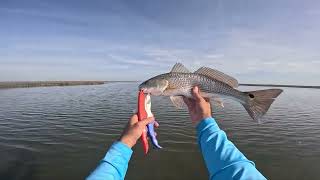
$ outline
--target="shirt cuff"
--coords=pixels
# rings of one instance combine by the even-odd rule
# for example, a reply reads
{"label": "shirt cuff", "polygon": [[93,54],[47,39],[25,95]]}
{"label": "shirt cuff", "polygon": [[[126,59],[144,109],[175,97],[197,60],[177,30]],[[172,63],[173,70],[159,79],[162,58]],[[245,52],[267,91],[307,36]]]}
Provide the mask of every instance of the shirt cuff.
{"label": "shirt cuff", "polygon": [[118,141],[114,143],[113,144],[110,148],[110,149],[103,159],[104,160],[106,161],[111,159],[113,158],[115,154],[121,154],[123,158],[127,161],[129,161],[133,152],[132,149],[125,144],[119,141]]}
{"label": "shirt cuff", "polygon": [[197,125],[196,129],[197,131],[198,136],[199,135],[202,134],[200,133],[208,129],[209,127],[210,129],[210,131],[219,131],[220,129],[218,125],[214,119],[215,118],[209,117],[204,119]]}

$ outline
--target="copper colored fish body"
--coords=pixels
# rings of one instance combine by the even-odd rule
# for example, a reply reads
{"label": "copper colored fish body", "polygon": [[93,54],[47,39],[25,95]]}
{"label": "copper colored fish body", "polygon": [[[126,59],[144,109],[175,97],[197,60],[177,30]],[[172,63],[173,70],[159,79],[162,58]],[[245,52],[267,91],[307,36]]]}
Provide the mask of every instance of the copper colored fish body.
{"label": "copper colored fish body", "polygon": [[156,96],[169,96],[174,105],[178,108],[182,108],[184,105],[182,96],[192,98],[191,90],[194,86],[198,86],[201,90],[202,96],[210,98],[215,102],[219,103],[219,105],[223,106],[221,98],[228,98],[240,102],[248,112],[251,117],[255,120],[259,120],[267,111],[274,100],[282,91],[281,89],[272,89],[244,92],[237,90],[238,84],[236,79],[221,72],[207,67],[203,67],[192,73],[181,64],[177,62],[170,72],[156,76],[140,84],[139,89]]}

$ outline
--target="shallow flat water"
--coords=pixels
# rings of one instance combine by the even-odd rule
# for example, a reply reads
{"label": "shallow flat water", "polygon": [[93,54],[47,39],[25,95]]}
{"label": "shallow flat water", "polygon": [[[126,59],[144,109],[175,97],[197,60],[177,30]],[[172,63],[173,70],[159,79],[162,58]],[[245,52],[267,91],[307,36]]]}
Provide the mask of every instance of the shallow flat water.
{"label": "shallow flat water", "polygon": [[[57,87],[0,90],[0,179],[84,179],[104,155],[110,145],[117,139],[136,105],[137,83],[110,83],[105,85],[91,86]],[[257,124],[251,120],[241,105],[232,101],[226,101],[224,110],[214,106],[214,116],[222,129],[226,131],[228,136],[247,157],[255,162],[258,169],[269,179],[306,179],[313,180],[320,179],[320,90],[316,89],[284,88],[284,93],[280,95],[264,118],[265,123]],[[145,157],[142,152],[140,143],[136,145],[134,154],[130,162],[126,178],[130,180],[153,179],[208,179],[207,171],[197,146],[194,128],[185,110],[176,110],[166,97],[152,97],[153,112],[160,123],[158,134],[159,142],[165,148],[159,151],[153,150]],[[240,89],[261,89],[261,87],[240,87]]]}

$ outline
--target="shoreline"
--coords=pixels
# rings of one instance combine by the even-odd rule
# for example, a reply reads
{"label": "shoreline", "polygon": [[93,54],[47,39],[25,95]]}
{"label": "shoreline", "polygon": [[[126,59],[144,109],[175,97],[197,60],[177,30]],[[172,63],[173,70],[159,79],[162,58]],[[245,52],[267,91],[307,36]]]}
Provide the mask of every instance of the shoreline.
{"label": "shoreline", "polygon": [[[128,82],[140,82],[138,81],[7,81],[5,82],[0,82],[0,89],[21,88],[43,87],[66,86],[70,86],[87,85],[101,85],[107,83]],[[301,88],[307,88],[320,89],[320,86],[302,85],[291,85],[271,84],[254,84],[240,83],[239,86],[254,86],[275,87],[280,87]]]}
{"label": "shoreline", "polygon": [[105,81],[18,81],[11,81],[13,82],[8,81],[6,82],[0,82],[0,89],[19,88],[26,88],[39,87],[43,87],[62,86],[70,86],[87,85],[99,85],[104,84],[107,82]]}
{"label": "shoreline", "polygon": [[320,89],[320,86],[303,85],[285,85],[269,84],[239,84],[239,86],[258,86],[273,87],[284,87],[299,88],[309,88]]}

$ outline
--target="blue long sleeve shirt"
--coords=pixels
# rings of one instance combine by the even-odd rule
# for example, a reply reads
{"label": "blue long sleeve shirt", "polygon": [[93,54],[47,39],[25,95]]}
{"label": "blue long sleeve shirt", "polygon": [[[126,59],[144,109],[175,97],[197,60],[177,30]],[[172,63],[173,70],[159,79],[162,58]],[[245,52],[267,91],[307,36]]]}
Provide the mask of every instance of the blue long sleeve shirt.
{"label": "blue long sleeve shirt", "polygon": [[[225,132],[221,130],[213,118],[207,118],[198,123],[197,129],[198,143],[210,175],[209,179],[222,180],[230,179],[247,180],[265,180],[266,178],[255,168],[255,164],[247,159],[235,146],[232,142],[228,140]],[[120,180],[124,179],[128,167],[128,163],[132,154],[132,150],[127,146],[121,142],[117,142],[112,145],[107,153],[96,169],[87,177],[87,180]]]}

